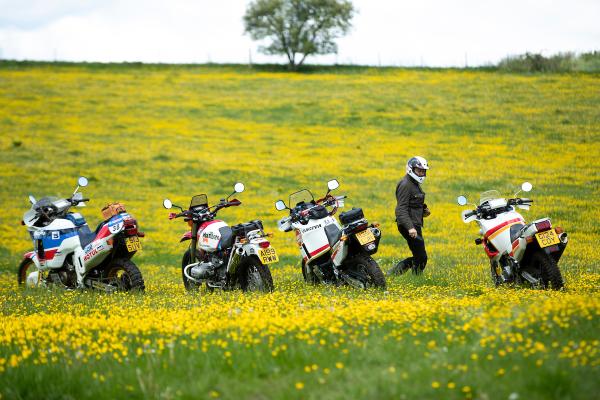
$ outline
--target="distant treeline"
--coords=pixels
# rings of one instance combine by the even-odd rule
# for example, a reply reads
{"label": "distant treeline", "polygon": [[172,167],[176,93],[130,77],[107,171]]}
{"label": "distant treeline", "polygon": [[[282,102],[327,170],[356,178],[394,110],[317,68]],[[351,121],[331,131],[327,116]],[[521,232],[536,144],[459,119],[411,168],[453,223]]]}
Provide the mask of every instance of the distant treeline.
{"label": "distant treeline", "polygon": [[546,57],[540,54],[530,53],[526,53],[523,55],[505,57],[497,66],[500,71],[515,72],[600,72],[600,51],[577,54],[570,52],[560,53]]}
{"label": "distant treeline", "polygon": [[[332,73],[349,74],[372,73],[392,73],[397,70],[428,70],[433,71],[456,70],[473,70],[493,72],[498,71],[516,73],[537,73],[600,72],[600,51],[579,54],[572,52],[566,52],[546,57],[540,54],[532,53],[506,57],[496,65],[490,64],[474,67],[420,67],[349,65],[326,65],[306,64],[299,67],[297,72],[308,73]],[[172,71],[183,70],[214,69],[235,72],[274,72],[289,73],[289,68],[284,64],[222,64],[218,63],[184,64],[127,62],[114,63],[88,62],[43,61],[23,60],[0,60],[0,69],[44,68],[45,67],[52,68],[56,66],[82,68],[94,70],[100,70],[125,71],[133,69],[158,70],[168,70]]]}

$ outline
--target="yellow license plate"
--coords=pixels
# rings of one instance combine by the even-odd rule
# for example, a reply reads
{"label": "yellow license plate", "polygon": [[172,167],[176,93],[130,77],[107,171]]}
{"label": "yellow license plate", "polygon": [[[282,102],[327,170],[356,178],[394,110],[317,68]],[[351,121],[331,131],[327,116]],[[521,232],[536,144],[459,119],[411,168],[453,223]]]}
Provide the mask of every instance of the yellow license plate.
{"label": "yellow license plate", "polygon": [[544,248],[553,245],[557,244],[560,242],[558,236],[553,228],[550,230],[536,233],[535,236],[540,246],[540,247]]}
{"label": "yellow license plate", "polygon": [[138,237],[136,236],[132,236],[134,237],[129,237],[125,239],[125,243],[128,251],[131,252],[137,251],[142,249],[142,246],[140,241]]}
{"label": "yellow license plate", "polygon": [[274,263],[279,261],[278,256],[275,249],[271,247],[265,249],[261,249],[259,252],[259,257],[261,261],[263,264],[267,264]]}
{"label": "yellow license plate", "polygon": [[367,229],[358,233],[356,233],[356,237],[361,245],[364,245],[368,243],[376,241],[375,237],[371,231],[371,230],[367,228]]}

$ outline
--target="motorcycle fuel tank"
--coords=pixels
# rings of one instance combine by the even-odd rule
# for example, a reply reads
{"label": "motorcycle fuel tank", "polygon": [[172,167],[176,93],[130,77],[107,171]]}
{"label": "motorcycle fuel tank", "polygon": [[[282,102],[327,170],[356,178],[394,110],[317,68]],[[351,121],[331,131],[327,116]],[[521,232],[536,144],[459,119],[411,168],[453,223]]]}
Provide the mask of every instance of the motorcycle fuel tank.
{"label": "motorcycle fuel tank", "polygon": [[203,250],[209,252],[214,252],[221,249],[221,237],[220,228],[226,227],[228,226],[224,221],[220,220],[214,220],[203,223],[200,227],[198,231],[198,247]]}

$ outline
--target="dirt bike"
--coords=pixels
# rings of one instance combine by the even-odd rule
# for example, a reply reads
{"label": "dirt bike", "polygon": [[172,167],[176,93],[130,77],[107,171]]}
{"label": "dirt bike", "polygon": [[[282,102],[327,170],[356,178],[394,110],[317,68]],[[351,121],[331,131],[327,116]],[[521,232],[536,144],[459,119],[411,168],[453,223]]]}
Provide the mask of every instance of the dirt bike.
{"label": "dirt bike", "polygon": [[223,221],[215,218],[219,210],[233,206],[238,206],[242,203],[236,199],[229,200],[234,194],[243,192],[245,186],[241,183],[236,183],[232,194],[215,205],[209,206],[206,194],[193,196],[188,211],[174,204],[168,199],[164,200],[163,205],[166,209],[179,208],[181,213],[169,213],[169,219],[173,219],[183,217],[191,229],[182,236],[180,242],[190,241],[189,247],[184,254],[182,260],[182,277],[185,288],[189,291],[197,290],[204,281],[208,290],[221,289],[228,290],[239,288],[244,291],[272,291],[274,287],[269,265],[278,261],[276,250],[271,246],[260,220],[255,220],[230,227]]}
{"label": "dirt bike", "polygon": [[39,200],[30,195],[31,209],[24,214],[22,225],[26,225],[34,244],[34,250],[26,253],[18,269],[18,283],[33,287],[45,287],[51,285],[67,289],[90,288],[111,292],[118,290],[125,291],[143,291],[145,287],[141,272],[131,259],[136,252],[141,249],[140,237],[145,235],[138,230],[137,222],[121,205],[107,216],[105,220],[100,223],[95,231],[91,231],[84,217],[79,213],[70,211],[72,206],[83,207],[87,200],[78,189],[87,186],[88,180],[84,177],[80,177],[76,188],[71,197],[67,198],[45,197]]}
{"label": "dirt bike", "polygon": [[324,197],[315,201],[311,192],[306,189],[290,194],[288,207],[283,200],[278,200],[275,204],[277,210],[282,211],[288,209],[291,214],[278,222],[279,229],[284,232],[295,231],[296,239],[302,258],[302,271],[305,281],[312,284],[321,283],[346,284],[359,288],[375,287],[385,289],[386,285],[385,278],[378,264],[371,256],[377,252],[381,234],[377,224],[370,224],[364,216],[362,209],[356,208],[340,214],[341,225],[333,216],[339,208],[343,207],[346,196],[331,196],[331,191],[339,187],[338,181],[334,179],[328,182],[328,191]]}
{"label": "dirt bike", "polygon": [[[546,288],[550,286],[554,289],[561,289],[564,285],[563,279],[557,263],[562,255],[568,242],[568,235],[559,225],[553,228],[549,218],[539,219],[527,224],[523,218],[514,208],[528,210],[534,200],[516,197],[519,191],[512,198],[506,199],[496,190],[492,190],[481,193],[479,205],[473,210],[464,210],[461,217],[465,223],[476,221],[480,228],[481,238],[475,239],[475,245],[483,245],[484,250],[490,260],[490,268],[492,280],[496,286],[503,284],[528,284],[535,288]],[[532,186],[528,181],[521,185],[521,190],[525,192],[531,191]],[[466,196],[458,196],[457,203],[462,206],[467,204]]]}

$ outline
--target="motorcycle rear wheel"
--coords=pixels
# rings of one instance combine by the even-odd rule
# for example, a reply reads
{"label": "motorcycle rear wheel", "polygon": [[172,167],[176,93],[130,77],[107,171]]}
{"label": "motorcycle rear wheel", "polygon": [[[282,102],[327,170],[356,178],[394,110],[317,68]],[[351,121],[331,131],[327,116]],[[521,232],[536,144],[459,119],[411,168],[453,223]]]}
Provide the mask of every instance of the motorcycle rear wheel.
{"label": "motorcycle rear wheel", "polygon": [[270,270],[268,266],[263,264],[255,257],[246,257],[241,263],[238,268],[238,282],[242,291],[252,291],[271,292],[274,290],[274,286]]}
{"label": "motorcycle rear wheel", "polygon": [[373,287],[385,290],[386,288],[386,282],[385,277],[381,269],[375,260],[371,256],[364,254],[359,254],[351,259],[349,263],[349,272],[351,272],[360,279],[365,281],[364,283],[366,287]]}
{"label": "motorcycle rear wheel", "polygon": [[557,290],[564,288],[564,282],[561,273],[555,260],[548,254],[544,251],[540,249],[533,254],[531,260],[531,269],[536,273],[536,277],[541,279],[542,287]]}
{"label": "motorcycle rear wheel", "polygon": [[106,275],[109,284],[114,284],[117,286],[117,290],[122,291],[129,291],[127,292],[136,291],[143,292],[145,289],[145,285],[140,269],[129,259],[117,259],[112,261],[106,269]]}

